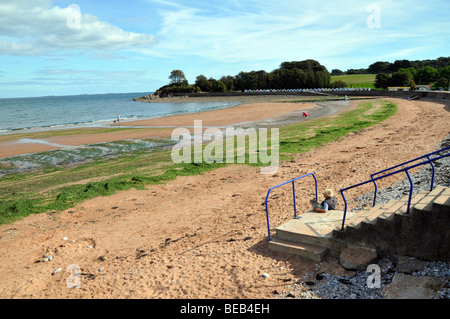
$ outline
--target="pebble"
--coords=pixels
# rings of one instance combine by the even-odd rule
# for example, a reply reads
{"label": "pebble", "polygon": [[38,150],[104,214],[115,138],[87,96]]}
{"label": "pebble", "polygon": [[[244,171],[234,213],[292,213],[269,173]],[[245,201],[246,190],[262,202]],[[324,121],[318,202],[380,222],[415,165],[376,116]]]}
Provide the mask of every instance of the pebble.
{"label": "pebble", "polygon": [[59,269],[55,269],[52,273],[52,275],[54,275],[62,270],[62,268],[57,268]]}

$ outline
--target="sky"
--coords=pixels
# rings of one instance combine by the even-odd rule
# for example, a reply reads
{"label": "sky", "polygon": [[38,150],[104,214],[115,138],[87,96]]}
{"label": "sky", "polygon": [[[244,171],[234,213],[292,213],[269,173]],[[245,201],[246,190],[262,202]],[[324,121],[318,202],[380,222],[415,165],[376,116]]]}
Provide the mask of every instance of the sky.
{"label": "sky", "polygon": [[170,82],[168,78],[172,70],[182,70],[191,84],[199,74],[217,79],[227,75],[235,76],[242,71],[263,70],[270,72],[286,61],[316,60],[329,69],[343,70],[365,68],[377,61],[393,62],[400,59],[419,60],[450,56],[450,2],[446,0],[369,0],[327,1],[205,0],[129,0],[125,1],[111,0],[0,0],[0,98],[57,95],[145,92],[151,92]]}

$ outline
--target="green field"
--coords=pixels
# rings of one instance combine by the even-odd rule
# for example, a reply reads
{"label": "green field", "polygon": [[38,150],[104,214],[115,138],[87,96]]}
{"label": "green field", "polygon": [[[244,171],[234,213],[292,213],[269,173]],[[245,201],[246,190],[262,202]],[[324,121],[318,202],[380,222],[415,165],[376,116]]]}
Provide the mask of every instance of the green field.
{"label": "green field", "polygon": [[359,88],[357,87],[375,89],[374,84],[376,75],[374,74],[357,74],[355,75],[349,75],[331,76],[331,81],[333,82],[339,80],[343,81],[347,83],[348,87],[352,87]]}

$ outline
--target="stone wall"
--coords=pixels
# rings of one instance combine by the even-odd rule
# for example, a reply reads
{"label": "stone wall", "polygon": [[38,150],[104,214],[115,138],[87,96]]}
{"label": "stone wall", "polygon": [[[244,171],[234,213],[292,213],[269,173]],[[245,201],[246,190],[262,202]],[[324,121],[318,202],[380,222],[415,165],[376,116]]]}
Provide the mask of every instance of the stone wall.
{"label": "stone wall", "polygon": [[304,92],[245,92],[201,93],[183,93],[173,94],[174,97],[182,96],[185,97],[208,97],[239,96],[254,96],[287,95],[291,96],[296,95],[300,97],[305,96],[356,96],[381,96],[400,98],[405,98],[413,96],[421,98],[429,98],[450,100],[450,91],[393,91],[371,90],[370,91],[364,90],[356,90],[354,91],[332,91],[316,92],[312,91]]}

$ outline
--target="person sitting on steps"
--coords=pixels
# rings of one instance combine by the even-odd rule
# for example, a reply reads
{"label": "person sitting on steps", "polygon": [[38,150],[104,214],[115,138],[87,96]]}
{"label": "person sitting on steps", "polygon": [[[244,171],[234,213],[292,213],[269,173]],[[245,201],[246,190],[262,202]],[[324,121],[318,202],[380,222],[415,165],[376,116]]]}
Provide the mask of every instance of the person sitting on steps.
{"label": "person sitting on steps", "polygon": [[325,198],[325,199],[321,204],[316,201],[315,199],[311,200],[311,203],[315,212],[323,213],[327,213],[329,209],[330,210],[336,210],[337,199],[334,196],[334,192],[330,189],[326,189],[323,194]]}

